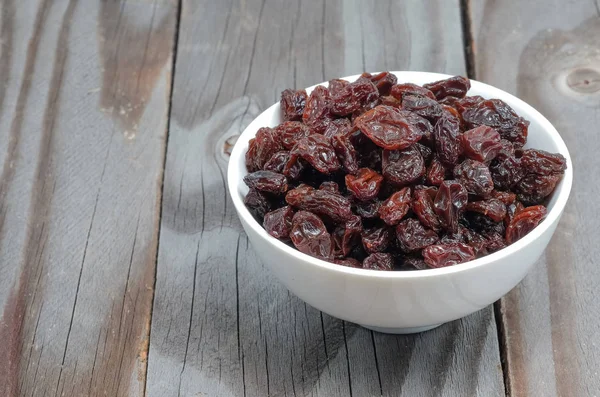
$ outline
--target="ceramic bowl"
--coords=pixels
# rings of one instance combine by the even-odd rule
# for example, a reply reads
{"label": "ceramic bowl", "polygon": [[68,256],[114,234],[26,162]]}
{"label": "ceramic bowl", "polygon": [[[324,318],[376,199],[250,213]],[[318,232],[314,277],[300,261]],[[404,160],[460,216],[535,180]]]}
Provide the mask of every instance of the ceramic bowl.
{"label": "ceramic bowl", "polygon": [[[246,175],[245,156],[249,141],[261,126],[275,127],[281,120],[279,102],[267,109],[254,120],[239,137],[230,157],[228,169],[228,188],[243,227],[257,254],[283,284],[293,293],[310,305],[332,316],[361,325],[372,330],[389,333],[413,333],[427,330],[478,311],[502,297],[521,281],[543,252],[555,231],[570,194],[573,175],[571,158],[564,142],[557,131],[549,121],[531,106],[510,94],[486,84],[471,80],[472,86],[468,94],[500,99],[506,102],[520,115],[530,121],[528,141],[526,146],[562,154],[567,160],[568,168],[549,201],[547,217],[533,231],[517,242],[488,256],[465,263],[445,268],[415,271],[379,271],[344,267],[308,256],[270,236],[252,216],[243,203],[243,199],[248,190],[242,179]],[[411,82],[419,85],[451,77],[447,75],[421,72],[393,72],[400,82]],[[353,81],[359,76],[348,76],[346,80]]]}

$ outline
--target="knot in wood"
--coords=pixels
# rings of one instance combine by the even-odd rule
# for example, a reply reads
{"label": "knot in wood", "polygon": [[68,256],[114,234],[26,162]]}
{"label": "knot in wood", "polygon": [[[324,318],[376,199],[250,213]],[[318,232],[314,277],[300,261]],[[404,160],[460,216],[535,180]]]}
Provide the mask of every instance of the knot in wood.
{"label": "knot in wood", "polygon": [[567,74],[566,81],[569,88],[579,93],[588,94],[594,93],[600,91],[600,71],[586,67],[578,68]]}

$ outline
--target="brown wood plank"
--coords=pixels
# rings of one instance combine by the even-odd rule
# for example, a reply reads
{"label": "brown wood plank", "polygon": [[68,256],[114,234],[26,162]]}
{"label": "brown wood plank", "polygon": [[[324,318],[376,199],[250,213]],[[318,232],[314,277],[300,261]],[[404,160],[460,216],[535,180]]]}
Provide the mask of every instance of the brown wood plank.
{"label": "brown wood plank", "polygon": [[0,250],[0,395],[5,396],[139,396],[144,395],[146,363],[157,246],[160,202],[177,4],[172,1],[98,1],[4,0],[0,5],[0,74]]}
{"label": "brown wood plank", "polygon": [[491,308],[425,334],[405,337],[381,335],[325,315],[303,303],[281,286],[259,261],[242,230],[225,187],[227,153],[238,134],[287,87],[304,87],[335,77],[359,73],[365,70],[404,69],[465,73],[458,1],[399,2],[395,1],[302,1],[249,0],[242,2],[185,0],[182,6],[165,176],[156,287],[151,333],[147,391],[149,396],[271,396],[469,395],[504,396],[495,324]]}
{"label": "brown wood plank", "polygon": [[600,144],[597,138],[598,124],[600,120],[600,7],[598,1],[549,2],[543,1],[472,2],[476,74],[478,79],[513,93],[535,107],[553,123],[564,139],[572,155],[575,181],[571,197],[558,228],[544,256],[522,283],[501,301],[501,320],[503,324],[510,396],[596,396],[600,390],[600,378],[597,371],[600,364],[600,322],[597,294],[600,272],[596,262],[600,252],[597,239],[598,177]]}

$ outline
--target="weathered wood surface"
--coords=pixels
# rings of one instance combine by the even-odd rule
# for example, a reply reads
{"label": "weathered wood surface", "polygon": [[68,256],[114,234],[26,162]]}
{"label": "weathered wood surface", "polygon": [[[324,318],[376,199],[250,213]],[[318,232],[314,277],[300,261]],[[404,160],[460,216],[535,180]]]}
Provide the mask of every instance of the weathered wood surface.
{"label": "weathered wood surface", "polygon": [[157,246],[161,187],[166,137],[177,4],[170,1],[5,0],[0,3],[0,269],[0,396],[135,396],[144,394],[147,351]]}
{"label": "weathered wood surface", "polygon": [[278,99],[280,91],[288,87],[303,87],[338,76],[357,74],[364,70],[405,69],[465,73],[458,1],[293,1],[257,0],[237,1],[186,0],[182,3],[164,184],[160,240],[149,354],[147,396],[389,396],[505,396],[494,317],[491,308],[424,334],[404,337],[378,334],[324,315],[289,294],[259,262],[242,230],[226,190],[227,151],[245,126],[261,111]]}
{"label": "weathered wood surface", "polygon": [[554,124],[566,142],[573,159],[574,181],[571,197],[556,233],[545,255],[521,284],[501,301],[501,315],[504,331],[509,390],[511,396],[600,396],[600,321],[598,299],[600,247],[597,236],[600,191],[596,182],[600,165],[598,131],[600,119],[600,5],[598,1],[550,2],[549,1],[473,1],[471,11],[475,52],[476,77],[515,94],[534,106]]}

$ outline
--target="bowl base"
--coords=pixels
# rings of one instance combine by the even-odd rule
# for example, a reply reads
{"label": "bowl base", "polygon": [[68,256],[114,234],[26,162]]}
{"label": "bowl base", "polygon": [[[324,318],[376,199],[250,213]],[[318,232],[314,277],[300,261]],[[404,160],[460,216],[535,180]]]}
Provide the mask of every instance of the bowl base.
{"label": "bowl base", "polygon": [[411,334],[423,332],[431,330],[440,326],[443,323],[433,325],[420,327],[397,328],[391,327],[378,327],[372,326],[362,325],[363,327],[377,332],[391,334]]}

